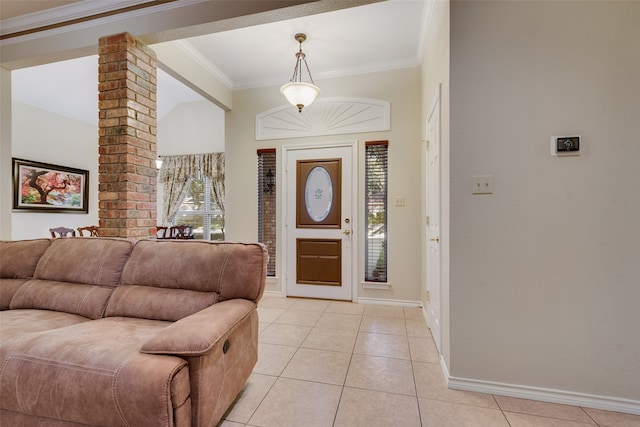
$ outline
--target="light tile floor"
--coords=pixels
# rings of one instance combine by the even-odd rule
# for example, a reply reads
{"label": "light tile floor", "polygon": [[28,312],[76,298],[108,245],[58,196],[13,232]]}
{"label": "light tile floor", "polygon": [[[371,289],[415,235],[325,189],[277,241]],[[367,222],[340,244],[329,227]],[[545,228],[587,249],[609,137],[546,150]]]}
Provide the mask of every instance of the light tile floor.
{"label": "light tile floor", "polygon": [[439,364],[437,351],[420,309],[319,300],[265,297],[259,304],[260,327],[259,344],[259,360],[249,380],[219,426],[224,427],[254,426],[259,427],[394,427],[424,426],[429,427],[580,427],[640,427],[640,416],[520,399],[448,389]]}

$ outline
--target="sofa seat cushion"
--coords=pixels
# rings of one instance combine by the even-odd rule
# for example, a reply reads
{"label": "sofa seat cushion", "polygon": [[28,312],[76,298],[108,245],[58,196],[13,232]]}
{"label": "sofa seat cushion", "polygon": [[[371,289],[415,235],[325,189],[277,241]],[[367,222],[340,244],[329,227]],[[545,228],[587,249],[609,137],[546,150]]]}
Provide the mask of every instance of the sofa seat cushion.
{"label": "sofa seat cushion", "polygon": [[190,407],[190,385],[188,368],[185,360],[175,356],[146,354],[139,352],[140,344],[167,326],[168,322],[125,318],[103,318],[44,332],[28,334],[0,344],[0,404],[2,409],[29,415],[91,425],[130,426],[173,426],[175,413],[184,407]]}
{"label": "sofa seat cushion", "polygon": [[20,337],[27,334],[51,330],[90,321],[85,317],[68,313],[34,309],[17,309],[19,310],[0,311],[0,342],[5,342],[15,337]]}

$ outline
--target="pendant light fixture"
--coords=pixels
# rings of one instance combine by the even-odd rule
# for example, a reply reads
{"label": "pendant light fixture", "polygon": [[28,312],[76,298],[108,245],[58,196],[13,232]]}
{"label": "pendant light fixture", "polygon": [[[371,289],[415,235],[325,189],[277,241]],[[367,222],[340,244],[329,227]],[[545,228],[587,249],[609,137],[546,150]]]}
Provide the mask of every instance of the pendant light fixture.
{"label": "pendant light fixture", "polygon": [[[305,55],[302,50],[302,44],[306,39],[306,35],[302,33],[295,34],[295,39],[300,45],[299,50],[296,54],[296,63],[291,81],[281,87],[281,92],[291,104],[297,107],[300,113],[305,106],[310,105],[320,93],[320,89],[315,85],[311,76]],[[309,77],[310,83],[302,81],[302,63],[303,61]]]}

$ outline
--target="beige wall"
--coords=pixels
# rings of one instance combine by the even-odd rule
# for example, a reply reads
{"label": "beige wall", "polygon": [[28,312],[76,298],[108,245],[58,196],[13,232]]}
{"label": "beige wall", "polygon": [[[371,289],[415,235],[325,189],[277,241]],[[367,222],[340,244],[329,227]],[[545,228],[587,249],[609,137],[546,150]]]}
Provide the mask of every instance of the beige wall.
{"label": "beige wall", "polygon": [[49,237],[49,228],[62,226],[73,228],[98,224],[97,206],[98,202],[98,164],[97,127],[58,115],[17,102],[12,103],[12,157],[89,170],[89,213],[36,213],[20,211],[11,213],[12,221],[12,239],[16,240]]}
{"label": "beige wall", "polygon": [[[389,140],[389,247],[388,251],[390,290],[357,289],[360,298],[375,298],[389,300],[418,301],[420,297],[420,208],[421,204],[420,181],[420,68],[412,68],[336,79],[327,79],[316,82],[321,89],[323,97],[353,97],[385,100],[391,102],[391,131],[320,137],[265,141],[255,141],[255,115],[283,104],[284,100],[277,87],[250,89],[235,91],[233,100],[234,110],[227,113],[226,126],[226,186],[227,200],[226,223],[228,240],[253,241],[257,238],[256,149],[276,147],[279,163],[283,145],[351,141],[357,141],[359,150],[359,206],[363,207],[363,149],[365,140]],[[406,206],[401,208],[392,206],[395,196],[403,196],[406,200]],[[360,253],[358,267],[361,282],[363,274],[363,259]],[[281,291],[280,282],[269,286],[269,291]],[[358,227],[362,228],[364,211],[360,209]],[[281,188],[282,173],[278,173],[276,185]]]}
{"label": "beige wall", "polygon": [[[451,182],[450,373],[454,377],[629,399],[640,400],[640,220],[640,140],[640,25],[640,2],[460,2],[451,2],[451,93],[450,176]],[[560,158],[550,156],[550,136],[581,133],[583,148],[580,157]],[[483,174],[494,175],[494,195],[471,195],[471,176]]]}

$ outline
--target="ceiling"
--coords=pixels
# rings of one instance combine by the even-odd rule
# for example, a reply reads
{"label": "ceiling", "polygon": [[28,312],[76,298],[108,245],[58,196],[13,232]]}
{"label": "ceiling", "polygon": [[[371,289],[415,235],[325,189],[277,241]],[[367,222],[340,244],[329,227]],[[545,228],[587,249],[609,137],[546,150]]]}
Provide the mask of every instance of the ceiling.
{"label": "ceiling", "polygon": [[[294,33],[303,32],[309,37],[302,47],[314,80],[321,88],[321,79],[326,78],[416,66],[421,62],[422,42],[427,22],[427,2],[423,0],[389,0],[304,17],[218,32],[171,42],[178,45],[201,63],[231,89],[239,89],[284,84],[292,77],[298,43],[294,39]],[[12,91],[15,100],[93,124],[97,123],[97,56],[64,61],[12,71]],[[20,19],[22,13],[61,15],[68,9],[92,2],[96,4],[107,0],[72,1],[2,0],[0,8],[0,25]],[[158,117],[161,118],[180,103],[204,100],[201,96],[161,70],[158,72]],[[68,92],[63,90],[71,85],[87,89]],[[108,0],[113,4],[124,0]]]}

